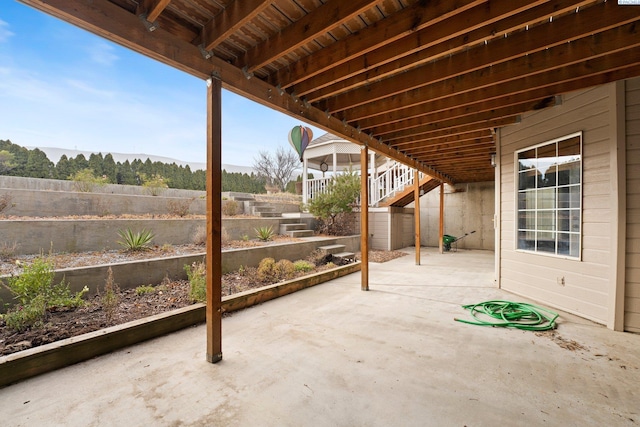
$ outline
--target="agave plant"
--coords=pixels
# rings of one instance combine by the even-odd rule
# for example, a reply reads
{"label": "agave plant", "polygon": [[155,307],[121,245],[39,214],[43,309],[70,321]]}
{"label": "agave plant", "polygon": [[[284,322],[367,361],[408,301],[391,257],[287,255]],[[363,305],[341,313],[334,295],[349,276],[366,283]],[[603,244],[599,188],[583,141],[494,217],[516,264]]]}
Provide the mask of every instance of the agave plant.
{"label": "agave plant", "polygon": [[255,229],[256,235],[257,238],[262,241],[268,241],[272,239],[274,234],[274,232],[271,226],[263,226],[265,227],[260,227]]}
{"label": "agave plant", "polygon": [[149,249],[149,244],[154,237],[154,235],[151,231],[144,229],[136,233],[135,233],[129,228],[125,230],[119,230],[118,235],[123,239],[117,242],[128,251],[141,251]]}

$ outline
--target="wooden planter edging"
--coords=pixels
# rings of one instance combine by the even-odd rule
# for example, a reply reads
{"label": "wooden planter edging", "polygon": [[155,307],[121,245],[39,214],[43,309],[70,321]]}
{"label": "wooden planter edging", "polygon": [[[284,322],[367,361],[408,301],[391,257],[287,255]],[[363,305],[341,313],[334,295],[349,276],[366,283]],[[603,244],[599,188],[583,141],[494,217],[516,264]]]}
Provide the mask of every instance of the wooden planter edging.
{"label": "wooden planter edging", "polygon": [[[0,388],[19,381],[64,367],[138,343],[170,333],[205,321],[205,304],[195,304],[183,308],[99,330],[45,345],[0,357]],[[225,297],[221,300],[223,312],[232,312],[253,306],[360,270],[360,262],[351,264],[296,279]]]}

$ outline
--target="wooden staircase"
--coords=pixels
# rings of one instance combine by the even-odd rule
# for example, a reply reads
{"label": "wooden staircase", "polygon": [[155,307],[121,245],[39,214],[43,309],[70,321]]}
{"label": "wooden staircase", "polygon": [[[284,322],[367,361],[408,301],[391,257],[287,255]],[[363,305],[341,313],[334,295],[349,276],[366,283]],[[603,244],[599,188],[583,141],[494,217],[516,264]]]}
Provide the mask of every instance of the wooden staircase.
{"label": "wooden staircase", "polygon": [[[383,207],[387,207],[391,206],[396,207],[404,207],[413,202],[414,200],[414,187],[410,186],[379,203],[379,206]],[[424,176],[419,185],[423,195],[440,186],[440,181],[436,180],[429,176]]]}

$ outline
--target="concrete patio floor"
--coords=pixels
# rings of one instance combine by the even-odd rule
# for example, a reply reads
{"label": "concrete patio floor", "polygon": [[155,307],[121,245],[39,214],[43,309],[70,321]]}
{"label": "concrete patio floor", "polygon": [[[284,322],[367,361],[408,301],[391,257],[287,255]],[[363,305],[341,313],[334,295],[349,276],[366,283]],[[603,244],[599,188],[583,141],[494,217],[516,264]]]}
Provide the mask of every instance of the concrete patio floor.
{"label": "concrete patio floor", "polygon": [[493,252],[463,251],[440,254],[431,248],[422,248],[422,266],[415,266],[413,248],[408,249],[409,255],[384,264],[370,264],[370,292],[361,292],[359,272],[234,314],[223,320],[223,361],[214,365],[205,362],[205,325],[201,325],[0,389],[0,423],[4,426],[59,425],[94,426],[486,426],[491,425],[610,426],[640,425],[640,335],[614,332],[586,320],[562,312],[555,334],[481,327],[455,322],[454,317],[469,318],[460,305],[493,299],[526,300],[493,287]]}

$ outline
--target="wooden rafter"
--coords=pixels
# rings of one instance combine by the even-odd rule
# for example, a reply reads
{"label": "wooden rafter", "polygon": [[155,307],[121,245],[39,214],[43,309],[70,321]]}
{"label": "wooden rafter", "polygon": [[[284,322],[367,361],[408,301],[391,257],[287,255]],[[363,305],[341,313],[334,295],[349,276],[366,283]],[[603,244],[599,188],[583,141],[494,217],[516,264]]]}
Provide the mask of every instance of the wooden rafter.
{"label": "wooden rafter", "polygon": [[146,14],[145,18],[148,22],[153,23],[160,15],[171,2],[171,0],[144,0],[140,5],[140,10],[137,12]]}
{"label": "wooden rafter", "polygon": [[[333,113],[350,109],[349,118],[356,118],[354,108],[360,106],[379,105],[373,102],[396,95],[397,102],[407,97],[407,92],[439,81],[468,73],[511,60],[522,59],[537,52],[543,52],[550,48],[583,38],[592,38],[591,46],[597,49],[594,33],[638,20],[638,13],[627,8],[616,7],[615,2],[606,2],[589,8],[584,11],[560,18],[550,23],[532,28],[528,31],[522,31],[509,37],[499,39],[474,49],[457,54],[448,59],[415,68],[403,74],[401,79],[390,81],[382,80],[368,86],[366,91],[358,92],[353,91],[334,97],[319,104],[321,108]],[[550,56],[541,66],[553,66],[555,62],[560,62],[562,57]]]}
{"label": "wooden rafter", "polygon": [[202,43],[205,50],[211,50],[215,48],[231,36],[236,31],[248,22],[252,20],[272,4],[270,0],[244,0],[242,1],[233,1],[225,11],[217,15],[205,25],[202,31]]}
{"label": "wooden rafter", "polygon": [[495,149],[494,129],[516,123],[522,113],[555,105],[559,94],[640,75],[640,8],[618,6],[616,1],[588,0],[429,0],[374,0],[347,2],[336,0],[172,0],[22,0],[28,4],[202,79],[217,75],[224,88],[406,164],[447,183],[495,178],[488,158]]}
{"label": "wooden rafter", "polygon": [[[312,101],[328,97],[337,90],[341,92],[360,86],[368,82],[407,70],[434,58],[441,46],[447,46],[446,41],[457,38],[460,44],[454,47],[458,49],[486,39],[496,32],[493,24],[542,3],[547,0],[539,1],[516,0],[508,2],[480,4],[468,10],[463,21],[454,15],[445,20],[439,20],[405,37],[384,44],[384,46],[366,54],[361,55],[338,67],[333,67],[330,71],[297,84],[294,90]],[[469,32],[477,38],[468,39]],[[513,27],[521,26],[522,22],[518,21]],[[419,52],[429,52],[428,55],[420,55]],[[362,71],[366,71],[366,75],[361,75]],[[465,12],[460,8],[459,13]],[[383,68],[388,71],[382,72]]]}
{"label": "wooden rafter", "polygon": [[354,0],[347,2],[340,0],[331,0],[321,6],[312,13],[306,15],[274,37],[269,39],[250,50],[235,64],[239,67],[246,67],[249,72],[253,72],[278,58],[291,52],[297,48],[351,19],[371,7],[370,0]]}
{"label": "wooden rafter", "polygon": [[353,58],[360,57],[371,51],[443,20],[479,4],[486,2],[488,0],[464,0],[454,3],[442,0],[427,3],[418,2],[399,12],[394,20],[384,21],[378,25],[366,28],[335,43],[331,49],[322,50],[315,55],[304,58],[280,70],[270,77],[269,80],[286,88],[346,62]]}

